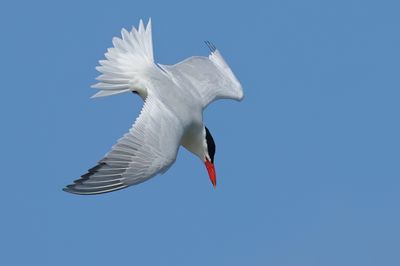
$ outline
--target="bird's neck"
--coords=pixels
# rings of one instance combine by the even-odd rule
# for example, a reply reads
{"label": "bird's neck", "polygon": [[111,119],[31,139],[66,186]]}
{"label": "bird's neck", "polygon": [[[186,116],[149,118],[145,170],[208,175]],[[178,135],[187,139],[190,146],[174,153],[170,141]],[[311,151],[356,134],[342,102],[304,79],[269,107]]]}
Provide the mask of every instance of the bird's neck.
{"label": "bird's neck", "polygon": [[200,125],[193,125],[189,127],[188,127],[183,136],[181,141],[181,145],[184,147],[189,151],[197,156],[202,160],[204,159],[206,146],[205,133],[206,135],[204,125],[198,126]]}

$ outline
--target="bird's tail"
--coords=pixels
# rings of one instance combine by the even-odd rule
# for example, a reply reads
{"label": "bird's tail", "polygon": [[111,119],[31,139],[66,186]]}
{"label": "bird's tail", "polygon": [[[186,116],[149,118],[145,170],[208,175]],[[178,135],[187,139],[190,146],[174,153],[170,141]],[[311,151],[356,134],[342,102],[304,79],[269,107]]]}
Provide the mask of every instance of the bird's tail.
{"label": "bird's tail", "polygon": [[141,19],[138,28],[133,27],[129,33],[125,28],[121,32],[122,38],[114,37],[112,41],[114,47],[108,49],[105,54],[106,60],[99,60],[100,66],[95,68],[102,73],[96,79],[100,82],[91,86],[101,90],[91,98],[113,95],[129,91],[135,91],[141,94],[147,95],[143,78],[146,70],[154,65],[152,38],[151,20],[150,18],[145,28]]}

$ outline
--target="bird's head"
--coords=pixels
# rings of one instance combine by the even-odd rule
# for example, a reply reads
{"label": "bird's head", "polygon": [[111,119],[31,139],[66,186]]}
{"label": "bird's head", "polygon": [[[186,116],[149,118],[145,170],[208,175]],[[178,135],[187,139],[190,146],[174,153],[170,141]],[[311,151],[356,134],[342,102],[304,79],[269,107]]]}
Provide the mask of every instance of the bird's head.
{"label": "bird's head", "polygon": [[212,183],[215,188],[216,186],[216,174],[214,164],[214,157],[216,149],[216,146],[213,138],[210,132],[206,126],[205,129],[205,140],[204,145],[205,143],[204,156],[204,162],[208,172],[210,180]]}

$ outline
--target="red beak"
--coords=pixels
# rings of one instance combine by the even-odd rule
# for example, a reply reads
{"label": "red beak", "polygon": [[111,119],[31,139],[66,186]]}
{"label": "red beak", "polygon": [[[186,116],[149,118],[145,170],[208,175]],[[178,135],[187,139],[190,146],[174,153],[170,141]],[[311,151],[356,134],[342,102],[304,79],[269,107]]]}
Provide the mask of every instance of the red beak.
{"label": "red beak", "polygon": [[212,183],[215,189],[216,185],[216,174],[214,166],[214,164],[206,159],[205,164],[206,167],[209,175],[210,180]]}

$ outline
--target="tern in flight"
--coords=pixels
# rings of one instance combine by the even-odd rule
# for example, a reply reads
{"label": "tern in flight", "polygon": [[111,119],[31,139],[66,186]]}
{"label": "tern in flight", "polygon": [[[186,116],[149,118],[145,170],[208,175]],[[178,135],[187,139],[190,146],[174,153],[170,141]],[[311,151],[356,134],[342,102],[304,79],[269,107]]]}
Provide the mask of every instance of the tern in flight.
{"label": "tern in flight", "polygon": [[141,19],[137,30],[134,26],[130,32],[122,28],[122,38],[113,38],[113,47],[107,50],[105,54],[106,60],[99,61],[100,65],[96,69],[102,74],[96,78],[99,82],[91,87],[101,90],[91,97],[99,97],[113,95],[125,92],[132,92],[138,94],[145,102],[139,116],[131,128],[98,163],[79,179],[64,188],[67,192],[86,195],[104,193],[119,190],[145,181],[159,173],[164,173],[176,160],[178,150],[181,145],[198,157],[205,164],[212,184],[216,187],[216,174],[214,166],[214,158],[216,147],[211,133],[203,123],[203,110],[212,102],[219,99],[225,99],[242,100],[244,95],[241,85],[219,52],[214,45],[206,41],[211,53],[208,57],[194,56],[186,59],[174,65],[161,65],[154,62],[153,53],[151,19],[145,28]]}

